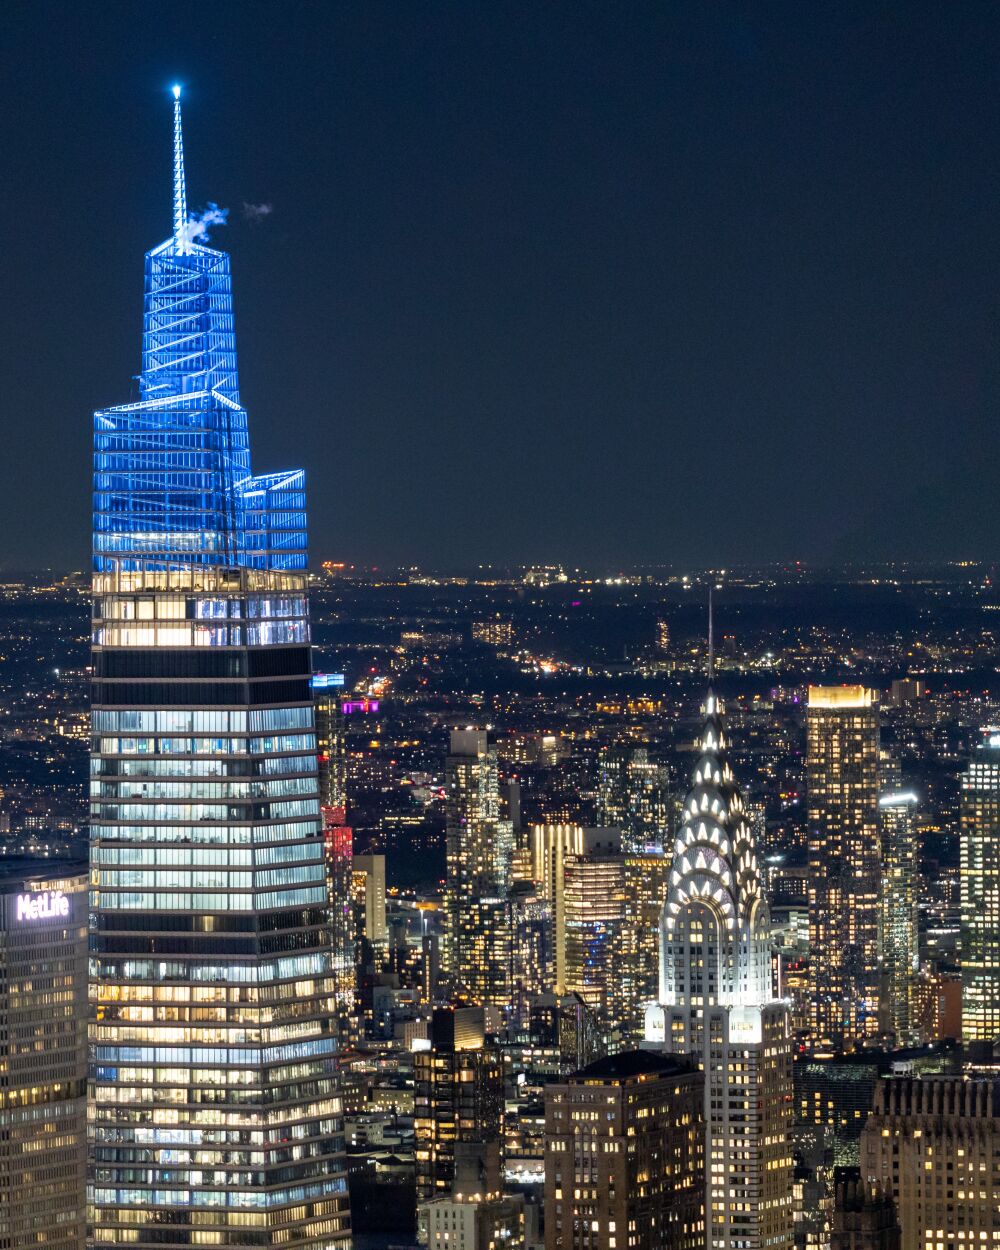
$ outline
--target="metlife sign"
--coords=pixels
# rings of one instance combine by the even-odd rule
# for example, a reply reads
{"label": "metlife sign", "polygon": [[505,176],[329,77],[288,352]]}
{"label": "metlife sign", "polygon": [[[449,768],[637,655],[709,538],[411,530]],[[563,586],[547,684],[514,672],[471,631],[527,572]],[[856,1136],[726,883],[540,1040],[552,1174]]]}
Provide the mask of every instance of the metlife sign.
{"label": "metlife sign", "polygon": [[53,890],[18,895],[16,901],[16,919],[18,923],[50,919],[68,918],[70,913],[70,901],[63,891]]}

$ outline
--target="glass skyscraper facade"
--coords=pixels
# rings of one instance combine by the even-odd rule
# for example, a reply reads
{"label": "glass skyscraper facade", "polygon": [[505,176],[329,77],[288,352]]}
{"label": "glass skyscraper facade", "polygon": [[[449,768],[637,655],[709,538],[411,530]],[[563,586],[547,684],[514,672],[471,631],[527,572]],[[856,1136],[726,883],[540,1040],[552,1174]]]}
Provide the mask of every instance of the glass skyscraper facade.
{"label": "glass skyscraper facade", "polygon": [[333,949],[325,870],[309,639],[303,474],[251,475],[247,422],[238,387],[229,257],[201,243],[186,210],[179,93],[174,91],[174,233],[146,255],[142,362],[137,401],[95,415],[91,856],[90,1224],[93,1247],[279,1247],[331,1250],[349,1241],[349,1219],[336,1062]]}

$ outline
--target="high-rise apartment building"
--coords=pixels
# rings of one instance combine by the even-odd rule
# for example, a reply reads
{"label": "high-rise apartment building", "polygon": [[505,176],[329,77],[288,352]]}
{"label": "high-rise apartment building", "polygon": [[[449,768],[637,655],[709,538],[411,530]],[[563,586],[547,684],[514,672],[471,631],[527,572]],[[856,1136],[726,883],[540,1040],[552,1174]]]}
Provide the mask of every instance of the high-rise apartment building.
{"label": "high-rise apartment building", "polygon": [[465,990],[474,1001],[510,1011],[512,999],[511,970],[512,942],[509,900],[514,843],[512,822],[501,816],[497,751],[484,730],[452,730],[446,766],[446,830],[447,876],[445,899],[445,967],[454,984]]}
{"label": "high-rise apartment building", "polygon": [[993,731],[985,734],[961,779],[961,934],[962,1034],[965,1041],[990,1041],[1000,1038],[1000,733]]}
{"label": "high-rise apartment building", "polygon": [[693,781],[682,811],[682,825],[673,844],[668,894],[662,917],[660,1005],[647,1013],[647,1039],[674,1054],[692,1056],[705,1072],[708,1247],[715,1250],[787,1250],[792,1241],[792,1162],[790,1140],[792,1088],[789,1006],[775,995],[768,904],[763,894],[755,844],[728,758],[721,703],[709,689]]}
{"label": "high-rise apartment building", "polygon": [[885,1025],[894,1033],[898,1045],[905,1046],[916,1040],[915,1002],[919,969],[918,924],[919,880],[919,849],[914,819],[917,797],[912,792],[898,791],[880,796],[879,807],[882,847],[882,950]]}
{"label": "high-rise apartment building", "polygon": [[565,993],[566,962],[565,864],[568,857],[583,855],[585,843],[585,829],[577,824],[542,824],[531,826],[528,832],[527,865],[529,876],[538,886],[543,899],[550,904],[553,937],[552,948],[556,993]]}
{"label": "high-rise apartment building", "polygon": [[559,992],[576,993],[594,1011],[608,1035],[623,1024],[627,978],[621,962],[623,937],[629,918],[626,913],[625,857],[620,853],[620,832],[609,829],[585,830],[584,852],[565,858],[563,887],[564,967],[556,970]]}
{"label": "high-rise apartment building", "polygon": [[471,626],[471,636],[476,640],[498,649],[510,649],[514,643],[514,626],[512,620],[497,614],[482,620],[473,622]]}
{"label": "high-rise apartment building", "polygon": [[453,1193],[456,1177],[474,1170],[480,1179],[479,1197],[493,1200],[502,1194],[502,1147],[503,1071],[498,1049],[486,1043],[482,1008],[437,1008],[433,1014],[428,1047],[414,1052],[414,1122],[417,1201],[422,1202]]}
{"label": "high-rise apartment building", "polygon": [[598,1011],[615,1006],[612,1015],[620,1015],[625,987],[630,983],[631,971],[622,969],[620,959],[624,950],[625,886],[625,860],[621,853],[621,831],[616,829],[562,823],[533,825],[529,828],[525,859],[526,870],[550,908],[555,993],[578,992]]}
{"label": "high-rise apartment building", "polygon": [[598,820],[602,826],[619,828],[622,832],[622,848],[626,853],[639,854],[662,848],[668,820],[668,787],[664,768],[650,761],[646,747],[619,744],[603,747],[599,753],[598,770]]}
{"label": "high-rise apartment building", "polygon": [[514,886],[510,899],[512,950],[511,958],[515,1023],[520,1027],[525,1027],[530,1019],[531,1007],[537,996],[552,991],[555,978],[553,911],[551,903],[543,897],[541,889],[529,881],[517,881]]}
{"label": "high-rise apartment building", "polygon": [[39,868],[38,863],[12,860],[0,864],[0,1249],[8,1250],[45,1246],[46,1250],[83,1250],[85,1241],[87,1035],[86,1030],[87,961],[87,875],[85,865]]}
{"label": "high-rise apartment building", "polygon": [[809,992],[811,1045],[815,1051],[839,1051],[859,1046],[879,1033],[880,965],[880,896],[882,880],[878,816],[879,768],[879,718],[875,692],[860,686],[810,687],[806,712],[809,864],[808,889],[810,940]]}
{"label": "high-rise apartment building", "polygon": [[901,1250],[951,1250],[1000,1244],[1000,1148],[1000,1083],[992,1080],[973,1080],[945,1077],[926,1077],[918,1079],[896,1078],[880,1081],[875,1092],[873,1108],[861,1136],[861,1175],[866,1182],[877,1184],[894,1199],[901,1233]]}
{"label": "high-rise apartment building", "polygon": [[319,793],[307,599],[305,504],[302,472],[251,475],[247,420],[238,385],[229,257],[197,241],[204,235],[187,211],[179,90],[175,88],[173,234],[145,257],[144,334],[137,400],[95,415],[91,842],[91,1108],[90,1237],[93,1250],[255,1246],[329,1250],[350,1240],[340,1101],[336,1083],[335,981]]}
{"label": "high-rise apartment building", "polygon": [[598,1060],[568,1078],[545,1087],[545,1250],[705,1250],[705,1182],[704,1077],[693,1064],[647,1051],[628,1051]]}
{"label": "high-rise apartment building", "polygon": [[625,921],[621,930],[619,965],[623,1023],[628,1035],[638,1041],[644,1036],[646,1007],[657,999],[659,980],[660,920],[666,900],[671,858],[661,852],[625,856],[624,869]]}
{"label": "high-rise apartment building", "polygon": [[377,947],[385,947],[388,943],[388,930],[386,918],[386,857],[380,854],[354,855],[352,863],[352,891],[358,913],[358,928],[367,940]]}

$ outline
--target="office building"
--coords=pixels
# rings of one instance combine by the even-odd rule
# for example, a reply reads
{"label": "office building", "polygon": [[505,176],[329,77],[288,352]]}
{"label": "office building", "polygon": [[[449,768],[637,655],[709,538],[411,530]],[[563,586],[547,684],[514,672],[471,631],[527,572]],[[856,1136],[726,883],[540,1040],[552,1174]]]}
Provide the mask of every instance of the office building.
{"label": "office building", "polygon": [[525,1197],[517,1193],[494,1199],[439,1197],[423,1205],[421,1224],[426,1227],[427,1250],[523,1250],[525,1243]]}
{"label": "office building", "polygon": [[476,1172],[481,1184],[480,1197],[494,1199],[502,1195],[502,1144],[503,1072],[498,1050],[486,1042],[483,1009],[460,1007],[434,1010],[428,1046],[414,1051],[414,1120],[417,1203],[441,1196],[454,1196],[456,1178]]}
{"label": "office building", "polygon": [[880,987],[880,897],[882,878],[878,820],[879,722],[875,692],[860,686],[809,687],[806,715],[809,861],[808,896],[810,923],[809,1009],[811,1046],[816,1052],[838,1052],[865,1044],[878,1036]]}
{"label": "office building", "polygon": [[990,1041],[1000,1038],[1000,733],[993,731],[984,735],[961,778],[961,801],[960,808],[962,1035],[966,1042]]}
{"label": "office building", "polygon": [[674,841],[667,899],[661,925],[661,976],[659,1004],[647,1013],[647,1040],[672,1054],[693,1056],[705,1072],[708,1245],[713,1250],[785,1250],[792,1242],[792,1162],[789,1138],[792,1092],[789,1007],[774,992],[768,905],[762,891],[757,853],[739,789],[729,763],[722,704],[709,688],[693,781],[682,810],[682,825]]}
{"label": "office building", "polygon": [[530,1007],[528,1031],[535,1044],[558,1051],[560,1071],[567,1073],[586,1066],[606,1053],[606,1048],[596,1016],[578,994],[557,995],[553,994],[542,994],[533,1001]]}
{"label": "office building", "polygon": [[892,1196],[886,1193],[877,1182],[870,1183],[861,1179],[859,1168],[838,1169],[835,1177],[834,1202],[831,1215],[830,1250],[900,1250],[901,1233]]}
{"label": "office building", "polygon": [[622,851],[631,854],[639,854],[662,849],[668,822],[668,788],[665,771],[662,767],[650,761],[647,748],[619,744],[603,747],[599,753],[597,810],[599,823],[605,827],[615,827],[622,831]]}
{"label": "office building", "polygon": [[919,848],[914,819],[917,797],[911,792],[898,791],[880,796],[879,813],[881,830],[882,872],[881,905],[884,1027],[895,1035],[897,1045],[906,1046],[916,1040],[916,991],[919,972],[918,921],[919,882]]}
{"label": "office building", "polygon": [[319,789],[308,614],[303,476],[299,470],[253,477],[237,372],[229,257],[199,242],[201,228],[187,218],[179,88],[175,90],[173,234],[146,255],[142,361],[137,400],[95,415],[91,837],[91,1005],[90,1238],[93,1249],[258,1245],[320,1250],[347,1244],[350,1234],[340,1103],[335,1076],[337,1037],[334,966]]}
{"label": "office building", "polygon": [[683,1059],[642,1051],[626,1051],[594,1062],[566,1079],[545,1086],[545,1250],[705,1250],[705,1184],[704,1075]]}
{"label": "office building", "polygon": [[947,1077],[925,1077],[920,1079],[898,1078],[880,1081],[861,1140],[861,1175],[866,1182],[877,1184],[894,1198],[901,1234],[901,1250],[950,1250],[1000,1243],[1000,1146],[1000,1084],[992,1080],[972,1080]]}
{"label": "office building", "polygon": [[86,1221],[87,943],[87,874],[85,865],[47,865],[11,859],[0,864],[0,1248],[14,1250],[35,1246],[53,1250],[84,1250]]}
{"label": "office building", "polygon": [[452,730],[446,766],[446,838],[447,876],[444,905],[445,917],[444,965],[455,986],[467,992],[473,1001],[510,1011],[513,991],[510,982],[511,939],[508,897],[512,881],[513,827],[510,821],[501,817],[497,750],[483,729]]}
{"label": "office building", "polygon": [[905,678],[892,681],[889,694],[889,701],[893,707],[902,707],[909,703],[922,699],[926,693],[926,681],[921,678]]}

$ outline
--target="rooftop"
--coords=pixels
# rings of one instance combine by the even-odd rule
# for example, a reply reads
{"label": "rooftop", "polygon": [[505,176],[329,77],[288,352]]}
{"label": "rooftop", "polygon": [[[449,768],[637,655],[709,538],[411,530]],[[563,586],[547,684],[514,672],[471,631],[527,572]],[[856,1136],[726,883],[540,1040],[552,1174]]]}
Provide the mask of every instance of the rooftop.
{"label": "rooftop", "polygon": [[88,870],[87,860],[24,856],[2,856],[0,860],[0,894],[5,894],[54,882],[63,882],[70,878],[86,877]]}
{"label": "rooftop", "polygon": [[692,1067],[680,1058],[642,1049],[622,1052],[595,1061],[572,1075],[571,1080],[589,1079],[624,1079],[646,1075],[663,1075],[667,1076],[688,1074],[693,1071]]}

